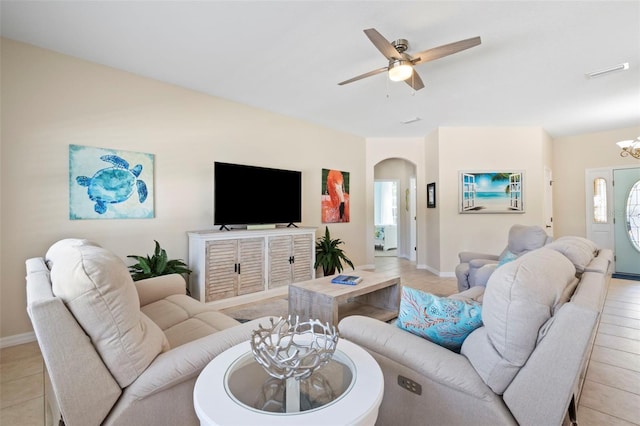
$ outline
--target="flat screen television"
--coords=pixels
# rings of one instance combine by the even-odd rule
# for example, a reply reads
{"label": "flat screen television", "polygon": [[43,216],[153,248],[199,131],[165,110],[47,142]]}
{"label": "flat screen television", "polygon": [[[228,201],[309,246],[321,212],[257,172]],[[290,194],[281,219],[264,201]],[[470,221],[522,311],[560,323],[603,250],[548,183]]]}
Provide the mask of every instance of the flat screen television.
{"label": "flat screen television", "polygon": [[220,162],[214,162],[214,225],[220,225],[221,229],[226,225],[290,224],[301,222],[302,188],[300,171],[270,168]]}

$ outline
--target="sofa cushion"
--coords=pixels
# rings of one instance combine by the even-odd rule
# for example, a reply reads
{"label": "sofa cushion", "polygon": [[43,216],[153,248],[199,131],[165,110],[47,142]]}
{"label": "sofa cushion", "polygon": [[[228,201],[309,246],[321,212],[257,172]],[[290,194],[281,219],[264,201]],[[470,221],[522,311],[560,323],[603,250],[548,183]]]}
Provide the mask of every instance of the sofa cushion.
{"label": "sofa cushion", "polygon": [[566,298],[566,288],[576,285],[575,268],[569,260],[558,252],[546,248],[542,248],[525,254],[515,260],[496,269],[489,280],[483,299],[483,328],[473,332],[464,342],[461,351],[470,361],[478,373],[492,390],[501,395],[520,369],[524,365],[536,344],[540,328],[551,316],[556,306]]}
{"label": "sofa cushion", "polygon": [[456,352],[459,352],[464,339],[474,330],[482,325],[482,304],[470,299],[457,299],[437,296],[432,294],[408,287],[403,286],[397,326],[410,332]]}
{"label": "sofa cushion", "polygon": [[127,267],[121,259],[109,251],[85,240],[69,239],[54,244],[47,253],[47,262],[50,266],[53,293],[62,299],[91,340],[96,349],[120,386],[125,388],[139,376],[159,353],[168,348],[168,341],[160,328],[141,312],[137,292]]}
{"label": "sofa cushion", "polygon": [[146,305],[140,309],[163,330],[172,348],[231,327],[241,324],[236,320],[188,296],[181,294],[175,294]]}
{"label": "sofa cushion", "polygon": [[578,274],[583,273],[585,269],[598,253],[598,248],[595,243],[585,238],[577,236],[565,236],[557,239],[546,246],[546,248],[555,250],[561,253],[569,259],[574,265]]}

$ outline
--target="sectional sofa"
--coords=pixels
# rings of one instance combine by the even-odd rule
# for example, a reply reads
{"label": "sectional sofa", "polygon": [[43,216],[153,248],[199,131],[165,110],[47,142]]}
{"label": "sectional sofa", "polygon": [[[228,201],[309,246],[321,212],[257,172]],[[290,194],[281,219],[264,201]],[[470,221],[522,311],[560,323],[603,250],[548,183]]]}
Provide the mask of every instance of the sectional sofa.
{"label": "sectional sofa", "polygon": [[600,250],[591,242],[581,237],[563,237],[497,268],[485,286],[477,286],[451,297],[455,299],[480,301],[482,312],[482,324],[465,338],[458,353],[392,324],[361,316],[345,317],[338,326],[342,337],[364,347],[377,361],[383,370],[385,385],[383,400],[379,412],[377,425],[560,425],[574,417],[612,269],[612,251],[605,249]]}
{"label": "sectional sofa", "polygon": [[[341,336],[365,348],[377,360],[384,373],[385,390],[376,425],[439,425],[478,424],[560,425],[575,412],[611,272],[612,253],[580,237],[564,237],[496,268],[485,287],[479,285],[450,298],[482,305],[482,324],[465,338],[459,353],[389,323],[362,316],[346,317],[338,325]],[[268,316],[243,324],[185,295],[185,279],[177,275],[133,282],[124,263],[112,253],[86,240],[67,239],[54,244],[43,258],[27,259],[27,308],[44,358],[47,374],[46,398],[49,405],[48,425],[62,419],[66,425],[199,424],[193,408],[192,391],[198,374],[218,353],[248,339],[259,324],[269,325]]]}

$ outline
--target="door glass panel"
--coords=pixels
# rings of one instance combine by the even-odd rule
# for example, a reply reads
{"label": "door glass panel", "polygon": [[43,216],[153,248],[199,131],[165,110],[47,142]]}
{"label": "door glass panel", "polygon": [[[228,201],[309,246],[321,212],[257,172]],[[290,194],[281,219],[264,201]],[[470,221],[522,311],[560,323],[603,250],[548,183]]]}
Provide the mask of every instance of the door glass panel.
{"label": "door glass panel", "polygon": [[640,181],[637,181],[632,187],[629,194],[626,207],[626,222],[629,239],[636,250],[640,252]]}
{"label": "door glass panel", "polygon": [[605,178],[595,178],[593,184],[593,219],[594,223],[599,224],[603,224],[608,223],[607,212],[607,205],[606,182]]}

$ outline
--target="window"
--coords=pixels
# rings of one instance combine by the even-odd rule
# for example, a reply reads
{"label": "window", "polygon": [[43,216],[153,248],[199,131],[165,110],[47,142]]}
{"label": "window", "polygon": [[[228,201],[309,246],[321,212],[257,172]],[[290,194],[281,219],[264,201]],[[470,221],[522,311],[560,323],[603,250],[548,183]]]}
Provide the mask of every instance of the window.
{"label": "window", "polygon": [[638,181],[632,186],[627,200],[626,211],[626,225],[630,240],[632,244],[637,251],[640,251],[640,181]]}
{"label": "window", "polygon": [[597,224],[604,224],[608,223],[607,208],[607,189],[606,180],[603,178],[595,178],[593,184],[593,222]]}

